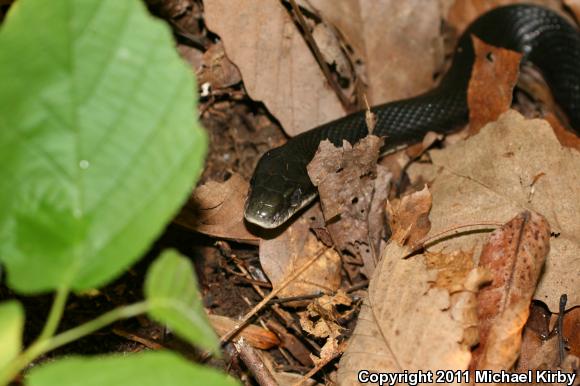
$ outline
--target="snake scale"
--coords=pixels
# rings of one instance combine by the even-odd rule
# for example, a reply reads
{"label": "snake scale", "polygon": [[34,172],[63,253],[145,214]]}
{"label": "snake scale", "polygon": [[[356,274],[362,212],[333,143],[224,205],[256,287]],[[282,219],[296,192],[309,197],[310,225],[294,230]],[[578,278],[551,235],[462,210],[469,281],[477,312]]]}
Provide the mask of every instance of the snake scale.
{"label": "snake scale", "polygon": [[[474,59],[474,53],[471,38],[472,34],[489,44],[523,53],[522,62],[530,62],[541,71],[556,100],[567,115],[573,128],[580,130],[580,35],[577,29],[556,13],[540,6],[519,4],[496,8],[482,15],[471,24],[458,41],[451,66],[437,87],[419,96],[375,106],[371,109],[377,118],[374,134],[388,137],[383,152],[421,141],[427,131],[446,133],[466,122],[468,117],[467,90]],[[322,140],[327,139],[339,147],[345,139],[353,144],[367,135],[364,110],[322,125],[296,136],[280,147],[268,151],[260,159],[252,177],[244,214],[245,220],[265,228],[277,228],[314,199],[318,193],[309,178],[306,169]]]}

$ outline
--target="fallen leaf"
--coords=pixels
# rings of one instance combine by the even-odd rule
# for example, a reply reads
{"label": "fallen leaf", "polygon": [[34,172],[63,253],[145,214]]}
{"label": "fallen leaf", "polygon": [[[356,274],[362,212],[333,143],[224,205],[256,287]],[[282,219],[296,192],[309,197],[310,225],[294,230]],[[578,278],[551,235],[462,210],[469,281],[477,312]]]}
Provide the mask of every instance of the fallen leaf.
{"label": "fallen leaf", "polygon": [[577,20],[580,20],[580,0],[563,0],[564,4],[572,10]]}
{"label": "fallen leaf", "polygon": [[487,44],[475,36],[472,37],[475,54],[475,60],[468,88],[469,124],[470,134],[475,134],[487,123],[497,120],[501,114],[509,110],[512,100],[513,90],[518,80],[520,61],[522,54],[502,48],[492,46]]}
{"label": "fallen leaf", "polygon": [[456,29],[458,35],[462,33],[472,21],[482,14],[494,8],[511,4],[521,3],[536,4],[550,8],[561,13],[561,4],[560,0],[454,0],[448,8],[447,21],[450,25]]}
{"label": "fallen leaf", "polygon": [[253,100],[262,101],[273,115],[278,119],[286,133],[293,136],[344,115],[344,111],[335,93],[329,86],[318,64],[287,11],[278,0],[205,0],[204,4],[205,8],[205,20],[209,29],[219,35],[224,43],[226,54],[240,70],[244,81],[244,86]]}
{"label": "fallen leaf", "polygon": [[[430,235],[437,235],[461,225],[506,222],[516,213],[527,209],[544,215],[558,236],[552,240],[550,252],[534,297],[546,303],[550,309],[558,309],[560,293],[567,293],[570,308],[580,304],[580,292],[578,288],[578,272],[569,268],[580,265],[580,220],[577,215],[580,211],[580,154],[574,149],[563,148],[556,139],[550,126],[543,120],[526,120],[518,112],[508,111],[502,115],[498,121],[484,127],[479,134],[443,150],[434,150],[430,152],[436,176],[430,189],[433,196],[433,205],[430,215],[432,226]],[[476,254],[487,236],[481,232],[469,232],[459,237],[452,237],[429,248],[432,253],[443,248],[449,250],[474,250]],[[530,197],[532,186],[535,193]],[[543,172],[543,177],[535,180]]]}
{"label": "fallen leaf", "polygon": [[195,189],[191,197],[174,220],[177,224],[201,233],[220,238],[233,240],[244,243],[257,244],[260,239],[247,230],[244,221],[243,212],[249,185],[239,174],[233,174],[228,180],[222,183],[211,181]]}
{"label": "fallen leaf", "polygon": [[546,257],[550,248],[550,228],[548,222],[541,216],[532,212],[525,211],[491,234],[488,242],[484,247],[479,264],[491,271],[493,280],[491,284],[480,291],[478,295],[480,344],[473,354],[472,368],[498,370],[511,368],[519,354],[521,339],[521,332],[528,317],[530,303]]}
{"label": "fallen leaf", "polygon": [[427,269],[424,255],[415,255],[405,258],[411,250],[392,241],[387,246],[370,282],[367,298],[362,306],[357,325],[345,353],[340,360],[338,374],[338,385],[357,385],[357,372],[363,369],[373,372],[398,372],[409,371],[451,369],[459,370],[467,368],[471,356],[469,350],[461,343],[464,331],[462,322],[453,319],[450,309],[450,294],[445,290],[431,285],[437,273]]}
{"label": "fallen leaf", "polygon": [[222,42],[218,42],[209,47],[209,49],[203,54],[201,66],[196,73],[199,84],[209,83],[213,89],[222,89],[230,87],[241,82],[241,74],[237,68],[229,59],[225,54]]}
{"label": "fallen leaf", "polygon": [[[318,207],[314,206],[285,230],[282,234],[272,239],[260,241],[259,255],[262,268],[272,283],[274,290],[291,275],[322,248],[326,248],[310,230],[311,217],[316,218]],[[310,295],[322,292],[334,292],[339,288],[341,277],[340,273],[341,267],[341,258],[334,249],[327,249],[321,257],[310,267],[279,293],[279,297],[290,297]],[[322,215],[318,211],[318,216]]]}
{"label": "fallen leaf", "polygon": [[340,251],[347,252],[364,263],[363,273],[370,278],[380,254],[380,243],[384,233],[384,206],[387,197],[390,175],[386,169],[376,165],[384,139],[371,135],[363,139],[353,146],[344,140],[342,149],[335,146],[327,140],[321,143],[317,152],[307,168],[311,180],[318,189],[328,231],[336,248]]}
{"label": "fallen leaf", "polygon": [[[275,334],[257,325],[249,324],[244,327],[238,335],[243,337],[249,345],[255,348],[266,350],[280,345],[280,341]],[[208,314],[209,321],[218,335],[222,335],[233,329],[238,323],[238,321],[224,316]]]}
{"label": "fallen leaf", "polygon": [[426,185],[423,190],[406,195],[400,199],[396,199],[387,202],[387,210],[389,221],[389,225],[392,233],[391,238],[400,244],[408,245],[414,248],[421,239],[430,231],[431,225],[429,218],[432,202],[432,197]]}
{"label": "fallen leaf", "polygon": [[433,74],[439,70],[443,61],[443,40],[440,33],[441,11],[438,1],[409,0],[405,1],[391,0],[368,1],[364,0],[311,0],[312,5],[345,36],[346,41],[350,43],[355,52],[355,56],[361,59],[365,63],[368,82],[367,96],[371,104],[379,104],[416,95],[431,88],[434,84]]}

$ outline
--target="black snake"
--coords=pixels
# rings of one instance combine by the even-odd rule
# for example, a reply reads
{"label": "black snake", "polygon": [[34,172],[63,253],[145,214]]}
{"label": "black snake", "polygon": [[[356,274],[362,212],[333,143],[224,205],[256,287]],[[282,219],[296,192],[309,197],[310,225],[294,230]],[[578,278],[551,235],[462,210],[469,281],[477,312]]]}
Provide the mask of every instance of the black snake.
{"label": "black snake", "polygon": [[[384,152],[421,140],[427,131],[445,133],[466,122],[468,117],[467,90],[474,59],[471,34],[490,44],[523,53],[523,62],[530,62],[539,68],[550,87],[556,100],[567,114],[573,128],[580,130],[580,35],[575,27],[553,11],[535,5],[512,5],[494,9],[475,20],[460,38],[455,51],[451,67],[436,88],[418,96],[373,107],[377,120],[373,134],[387,137]],[[317,193],[307,174],[306,167],[313,157],[321,140],[328,139],[337,146],[342,145],[343,139],[353,143],[367,135],[364,112],[358,112],[320,126],[294,137],[282,146],[266,152],[259,161],[251,181],[244,216],[247,221],[265,228],[274,228],[279,226],[316,197]]]}

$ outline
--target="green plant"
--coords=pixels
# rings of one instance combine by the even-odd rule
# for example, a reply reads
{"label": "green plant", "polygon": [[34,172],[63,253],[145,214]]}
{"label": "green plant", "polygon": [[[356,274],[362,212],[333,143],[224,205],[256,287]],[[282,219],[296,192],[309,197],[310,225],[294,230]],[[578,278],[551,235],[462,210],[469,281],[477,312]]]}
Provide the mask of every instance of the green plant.
{"label": "green plant", "polygon": [[[112,280],[140,257],[178,209],[201,171],[207,144],[206,136],[195,120],[194,78],[174,50],[169,30],[160,22],[153,19],[139,0],[18,0],[12,7],[0,30],[0,259],[6,269],[8,286],[25,295],[55,290],[55,299],[44,328],[37,340],[24,350],[20,347],[25,313],[17,301],[0,303],[0,385],[6,384],[39,355],[95,331],[116,320],[146,312],[154,319],[166,324],[184,339],[214,353],[218,352],[218,342],[203,313],[192,268],[188,260],[168,250],[152,265],[147,276],[144,301],[113,310],[85,324],[55,335],[69,293],[98,287]],[[30,385],[82,384],[192,384],[233,385],[233,380],[212,370],[190,364],[174,353],[147,353],[126,357],[67,358],[33,369],[26,379]]]}

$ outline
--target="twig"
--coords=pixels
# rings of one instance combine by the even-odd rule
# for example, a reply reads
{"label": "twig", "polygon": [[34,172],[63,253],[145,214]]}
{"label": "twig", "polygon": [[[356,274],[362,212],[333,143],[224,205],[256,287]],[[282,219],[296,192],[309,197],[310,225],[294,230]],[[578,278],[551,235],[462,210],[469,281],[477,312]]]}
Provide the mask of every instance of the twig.
{"label": "twig", "polygon": [[278,386],[277,382],[272,375],[267,367],[263,362],[254,349],[246,343],[245,339],[243,337],[234,342],[234,346],[240,357],[252,374],[260,386]]}
{"label": "twig", "polygon": [[252,317],[283,289],[311,266],[328,248],[327,247],[321,249],[301,267],[285,280],[276,288],[274,289],[266,296],[251,310],[240,320],[238,325],[220,338],[220,342],[225,342],[232,338],[236,334],[245,326]]}
{"label": "twig", "polygon": [[566,344],[565,339],[563,333],[563,322],[565,313],[565,309],[567,301],[567,294],[562,294],[560,298],[559,307],[559,313],[557,322],[558,330],[558,341],[559,361],[560,359],[559,365],[561,366],[564,361],[565,355],[565,348]]}
{"label": "twig", "polygon": [[323,358],[317,363],[315,367],[310,370],[307,374],[305,374],[301,380],[293,385],[291,386],[302,386],[315,374],[322,368],[327,365],[331,361],[335,359],[335,358],[343,353],[346,347],[346,342],[342,342],[339,346],[335,353],[329,357]]}
{"label": "twig", "polygon": [[340,87],[334,78],[321,52],[313,37],[301,11],[295,0],[289,0],[292,8],[304,33],[305,40],[310,48],[313,52],[328,82],[334,91],[341,103],[344,109],[349,113],[353,110],[350,102],[343,93]]}
{"label": "twig", "polygon": [[500,227],[504,225],[504,224],[497,222],[487,222],[479,222],[455,226],[430,236],[424,238],[418,241],[415,246],[411,246],[412,248],[410,252],[407,257],[414,253],[423,248],[427,245],[444,236],[449,233],[448,237],[463,232],[465,228],[471,228],[475,226],[489,226]]}

